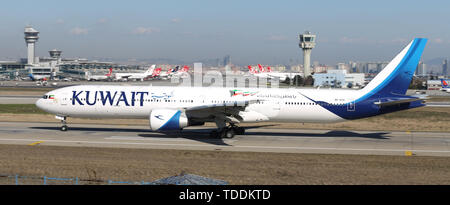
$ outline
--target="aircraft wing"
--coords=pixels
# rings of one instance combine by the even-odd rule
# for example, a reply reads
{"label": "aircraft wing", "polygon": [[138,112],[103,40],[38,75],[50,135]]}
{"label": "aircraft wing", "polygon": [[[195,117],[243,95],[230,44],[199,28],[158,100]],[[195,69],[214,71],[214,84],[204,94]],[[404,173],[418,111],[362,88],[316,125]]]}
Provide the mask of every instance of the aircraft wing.
{"label": "aircraft wing", "polygon": [[257,100],[250,100],[244,100],[230,101],[222,103],[216,103],[190,107],[186,107],[185,109],[187,112],[192,111],[203,111],[208,110],[213,111],[222,111],[227,109],[242,110],[243,110],[250,104],[256,103],[258,101]]}
{"label": "aircraft wing", "polygon": [[187,114],[191,115],[195,118],[204,120],[205,121],[214,121],[214,119],[222,119],[228,122],[233,122],[237,123],[243,120],[243,116],[240,116],[240,112],[245,110],[245,108],[249,105],[257,102],[257,100],[238,100],[234,101],[231,101],[223,103],[219,103],[196,106],[184,108]]}

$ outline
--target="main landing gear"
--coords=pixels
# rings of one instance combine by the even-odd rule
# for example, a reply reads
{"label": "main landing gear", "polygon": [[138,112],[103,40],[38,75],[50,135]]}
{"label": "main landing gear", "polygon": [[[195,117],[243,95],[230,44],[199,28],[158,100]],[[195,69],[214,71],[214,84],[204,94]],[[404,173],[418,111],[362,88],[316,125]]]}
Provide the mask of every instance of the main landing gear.
{"label": "main landing gear", "polygon": [[230,124],[230,126],[219,128],[217,131],[215,130],[210,133],[210,136],[214,138],[227,138],[229,139],[234,138],[235,135],[242,135],[245,133],[245,129],[242,127],[235,126],[234,124]]}
{"label": "main landing gear", "polygon": [[61,131],[67,131],[68,129],[67,123],[66,121],[67,117],[63,116],[55,116],[55,118],[61,120],[62,126],[60,128]]}

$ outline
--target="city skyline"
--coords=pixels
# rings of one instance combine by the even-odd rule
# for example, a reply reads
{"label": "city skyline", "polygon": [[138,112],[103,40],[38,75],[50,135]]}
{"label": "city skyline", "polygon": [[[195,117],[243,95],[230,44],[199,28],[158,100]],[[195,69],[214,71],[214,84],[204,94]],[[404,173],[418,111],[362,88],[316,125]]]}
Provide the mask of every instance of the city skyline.
{"label": "city skyline", "polygon": [[90,2],[86,1],[69,2],[62,4],[57,1],[40,1],[38,5],[31,1],[4,2],[0,21],[1,43],[0,59],[16,59],[25,57],[27,49],[24,44],[23,29],[26,25],[31,25],[40,32],[40,39],[36,46],[36,56],[48,56],[48,51],[55,48],[63,51],[63,57],[128,59],[133,58],[155,59],[162,58],[184,61],[196,61],[204,59],[215,59],[230,55],[233,63],[242,65],[259,63],[266,64],[277,64],[302,63],[302,52],[298,45],[297,35],[307,30],[317,35],[317,46],[312,50],[311,60],[331,65],[341,62],[356,61],[389,61],[391,57],[415,37],[425,37],[430,39],[423,56],[424,61],[442,57],[447,58],[450,45],[450,36],[447,30],[445,17],[450,3],[441,1],[425,5],[408,0],[408,6],[401,2],[378,1],[374,3],[353,1],[317,3],[312,2],[283,1],[278,3],[261,1],[204,2],[200,1],[176,2],[134,1],[125,3],[105,1]]}

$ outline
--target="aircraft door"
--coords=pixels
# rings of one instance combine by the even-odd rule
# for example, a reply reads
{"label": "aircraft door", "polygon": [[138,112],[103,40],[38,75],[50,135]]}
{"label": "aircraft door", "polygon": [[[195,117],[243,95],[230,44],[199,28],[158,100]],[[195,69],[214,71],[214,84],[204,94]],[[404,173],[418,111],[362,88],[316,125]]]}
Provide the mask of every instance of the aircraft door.
{"label": "aircraft door", "polygon": [[68,103],[69,99],[69,95],[66,93],[62,93],[59,99],[60,100],[60,104],[63,106],[66,106]]}
{"label": "aircraft door", "polygon": [[347,111],[355,111],[356,107],[356,105],[355,101],[352,101],[348,103],[347,106]]}

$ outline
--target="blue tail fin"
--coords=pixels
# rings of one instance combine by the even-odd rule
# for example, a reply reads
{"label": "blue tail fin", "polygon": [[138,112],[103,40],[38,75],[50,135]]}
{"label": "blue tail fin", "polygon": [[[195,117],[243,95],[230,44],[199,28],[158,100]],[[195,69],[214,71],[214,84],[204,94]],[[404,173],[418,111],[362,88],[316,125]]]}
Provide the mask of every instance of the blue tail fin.
{"label": "blue tail fin", "polygon": [[426,44],[427,39],[421,38],[416,38],[397,55],[375,78],[362,90],[366,92],[367,97],[374,95],[384,96],[397,95],[405,95],[408,88],[411,82],[414,73],[416,69]]}

